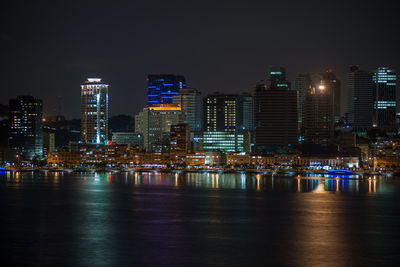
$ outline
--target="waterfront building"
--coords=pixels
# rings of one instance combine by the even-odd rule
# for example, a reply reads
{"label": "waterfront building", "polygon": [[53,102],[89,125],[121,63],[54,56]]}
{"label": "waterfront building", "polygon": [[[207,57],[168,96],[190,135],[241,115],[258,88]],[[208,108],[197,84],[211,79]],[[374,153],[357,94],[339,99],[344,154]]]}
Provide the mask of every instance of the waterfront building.
{"label": "waterfront building", "polygon": [[140,147],[143,146],[143,139],[140,133],[130,132],[113,132],[112,135],[112,142],[113,144],[124,145],[136,146]]}
{"label": "waterfront building", "polygon": [[202,104],[201,93],[197,89],[193,88],[186,87],[179,90],[179,93],[173,97],[173,104],[181,105],[182,112],[184,116],[184,122],[189,124],[191,133],[197,133],[201,132],[202,128]]}
{"label": "waterfront building", "polygon": [[183,122],[183,116],[180,105],[170,104],[155,104],[144,109],[135,116],[135,132],[140,134],[143,138],[143,143],[145,151],[161,151],[165,147],[169,147],[169,136],[172,125],[175,125]]}
{"label": "waterfront building", "polygon": [[366,71],[360,70],[358,65],[352,65],[348,74],[348,91],[349,97],[348,112],[348,117],[350,124],[352,124],[354,130],[358,132],[362,131],[365,132],[372,127],[373,101],[373,91],[372,74]]}
{"label": "waterfront building", "polygon": [[16,151],[19,154],[25,159],[31,160],[35,158],[42,158],[43,154],[43,145],[42,108],[42,100],[40,100],[28,95],[29,96],[19,96],[15,99],[10,99],[9,104],[9,119],[10,123],[9,136],[9,148]]}
{"label": "waterfront building", "polygon": [[243,113],[243,121],[242,128],[243,130],[247,130],[252,134],[253,134],[254,128],[254,103],[253,96],[249,93],[243,93],[240,95],[242,99],[243,110],[242,115]]}
{"label": "waterfront building", "polygon": [[323,145],[328,145],[333,142],[334,126],[334,89],[329,81],[322,80],[317,77],[313,82],[312,87],[308,89],[303,107],[303,129],[305,142],[307,143]]}
{"label": "waterfront building", "polygon": [[324,84],[329,87],[332,88],[333,92],[334,110],[334,122],[339,122],[339,121],[341,117],[341,82],[336,76],[331,69],[330,69],[325,72],[326,73],[321,73],[321,80],[324,80]]}
{"label": "waterfront building", "polygon": [[294,86],[294,90],[298,91],[298,117],[299,127],[301,128],[302,123],[303,119],[303,106],[305,101],[306,95],[307,90],[311,87],[311,78],[309,73],[301,73],[296,75]]}
{"label": "waterfront building", "polygon": [[186,153],[190,151],[190,127],[189,125],[185,123],[180,123],[182,124],[173,125],[171,126],[170,135],[170,151],[176,153]]}
{"label": "waterfront building", "polygon": [[249,148],[246,148],[245,135],[244,133],[239,133],[224,131],[210,131],[203,133],[203,147],[204,151],[213,151],[236,152],[242,152],[249,151]]}
{"label": "waterfront building", "polygon": [[173,97],[178,94],[180,90],[186,87],[186,82],[185,77],[180,75],[164,74],[152,74],[147,76],[147,105],[160,104],[173,104]]}
{"label": "waterfront building", "polygon": [[81,142],[88,144],[106,144],[108,141],[108,118],[109,112],[108,101],[109,103],[108,94],[108,89],[109,85],[102,82],[100,78],[88,78],[81,86]]}
{"label": "waterfront building", "polygon": [[379,67],[373,74],[373,126],[381,128],[392,129],[395,127],[396,109],[396,73],[394,70],[387,67]]}
{"label": "waterfront building", "polygon": [[289,88],[284,86],[271,87],[261,86],[259,85],[255,87],[254,98],[255,150],[256,153],[267,153],[276,149],[296,145],[298,141],[298,117],[297,112],[298,96],[298,92]]}
{"label": "waterfront building", "polygon": [[55,133],[53,132],[43,132],[43,154],[46,155],[49,153],[54,152],[55,150]]}
{"label": "waterfront building", "polygon": [[243,123],[243,110],[242,97],[238,95],[234,94],[230,94],[214,93],[206,96],[203,101],[204,123],[203,130],[208,132],[213,131],[238,132],[242,131]]}

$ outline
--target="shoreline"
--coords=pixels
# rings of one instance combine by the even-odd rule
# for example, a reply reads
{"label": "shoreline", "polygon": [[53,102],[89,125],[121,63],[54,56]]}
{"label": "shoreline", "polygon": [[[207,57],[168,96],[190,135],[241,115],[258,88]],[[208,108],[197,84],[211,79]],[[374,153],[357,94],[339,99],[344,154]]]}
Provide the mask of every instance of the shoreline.
{"label": "shoreline", "polygon": [[128,172],[159,172],[166,173],[170,172],[175,173],[245,173],[268,174],[279,174],[308,175],[312,174],[317,175],[328,175],[334,177],[362,176],[364,175],[370,176],[379,175],[377,176],[398,175],[393,172],[376,172],[360,171],[356,171],[351,174],[341,175],[331,174],[327,171],[323,170],[304,170],[282,169],[226,169],[222,168],[210,169],[162,169],[140,168],[120,169],[105,168],[93,169],[71,169],[67,168],[53,169],[40,169],[42,168],[24,169],[6,168],[0,171],[7,172],[5,171],[16,172],[83,172],[89,173],[96,172],[112,172],[116,173],[121,172],[121,173]]}

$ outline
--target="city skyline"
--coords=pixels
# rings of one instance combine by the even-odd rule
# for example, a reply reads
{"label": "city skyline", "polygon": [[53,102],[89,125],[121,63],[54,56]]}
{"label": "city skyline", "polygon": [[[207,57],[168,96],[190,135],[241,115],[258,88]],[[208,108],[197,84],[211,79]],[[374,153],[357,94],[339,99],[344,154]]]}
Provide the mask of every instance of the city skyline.
{"label": "city skyline", "polygon": [[[190,4],[182,5],[175,3],[166,4],[156,2],[150,10],[148,3],[106,6],[103,1],[78,5],[54,4],[44,2],[19,6],[9,2],[3,10],[6,23],[1,33],[2,61],[0,65],[2,82],[1,89],[5,94],[1,104],[7,104],[6,99],[29,93],[43,100],[47,104],[43,113],[56,115],[61,101],[61,112],[69,118],[79,118],[79,100],[74,96],[79,95],[79,85],[86,77],[101,77],[110,84],[110,114],[137,114],[146,98],[146,76],[150,73],[171,73],[185,75],[189,85],[207,94],[215,92],[230,93],[250,92],[259,79],[265,79],[270,65],[281,65],[286,67],[289,80],[293,83],[298,72],[307,72],[319,73],[331,68],[342,82],[342,88],[346,88],[348,67],[352,64],[360,65],[365,70],[371,71],[381,66],[387,66],[399,70],[399,50],[395,47],[397,36],[390,31],[398,24],[395,1],[386,2],[384,6],[372,1],[363,2],[362,8],[355,2],[337,2],[327,7],[307,2],[303,3],[252,3],[244,4],[217,2],[210,7]],[[85,15],[91,12],[100,14],[87,21]],[[384,44],[373,33],[379,30],[380,36],[385,36]],[[102,21],[102,15],[110,16],[110,20]],[[337,21],[337,13],[341,13],[341,20]],[[366,25],[359,28],[352,25]],[[347,104],[342,99],[342,106]]]}

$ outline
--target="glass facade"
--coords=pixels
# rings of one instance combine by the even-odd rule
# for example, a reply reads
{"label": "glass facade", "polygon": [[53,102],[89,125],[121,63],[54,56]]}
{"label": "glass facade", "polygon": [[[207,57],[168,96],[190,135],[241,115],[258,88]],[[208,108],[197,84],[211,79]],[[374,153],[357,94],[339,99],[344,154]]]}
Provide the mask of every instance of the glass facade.
{"label": "glass facade", "polygon": [[97,78],[88,78],[81,86],[81,116],[82,120],[81,124],[81,141],[90,144],[103,144],[108,142],[108,85],[101,82],[101,79]]}
{"label": "glass facade", "polygon": [[245,152],[244,138],[244,134],[237,134],[230,132],[203,132],[203,149],[206,151],[213,151],[236,152]]}
{"label": "glass facade", "polygon": [[180,75],[161,74],[153,75],[148,75],[147,82],[147,87],[148,91],[147,94],[148,98],[147,103],[148,105],[159,104],[173,104],[173,97],[179,93],[179,90],[186,87],[185,77]]}
{"label": "glass facade", "polygon": [[19,96],[15,99],[11,99],[9,103],[10,108],[9,111],[10,128],[9,137],[9,148],[15,150],[24,158],[30,160],[37,158],[42,158],[43,154],[43,140],[42,117],[42,101],[31,96]]}
{"label": "glass facade", "polygon": [[373,117],[373,126],[376,127],[391,128],[395,127],[396,109],[396,85],[397,79],[395,71],[389,68],[385,67],[381,67],[373,73],[373,110],[374,108]]}

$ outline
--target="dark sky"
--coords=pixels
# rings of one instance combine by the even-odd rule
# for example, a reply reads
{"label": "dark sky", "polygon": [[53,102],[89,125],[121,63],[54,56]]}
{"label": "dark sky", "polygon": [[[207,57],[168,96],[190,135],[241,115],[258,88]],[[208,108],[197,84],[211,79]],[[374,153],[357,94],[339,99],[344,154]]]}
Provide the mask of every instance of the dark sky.
{"label": "dark sky", "polygon": [[29,93],[44,100],[46,115],[55,114],[61,96],[62,113],[69,118],[80,117],[80,84],[87,77],[102,77],[110,86],[111,115],[124,114],[132,115],[145,105],[146,84],[145,79],[148,73],[169,73],[185,75],[189,85],[198,88],[203,94],[216,91],[227,92],[250,91],[255,83],[264,78],[269,66],[275,64],[286,66],[291,80],[297,72],[320,72],[331,67],[345,83],[348,64],[358,64],[365,69],[372,69],[381,66],[390,66],[400,70],[399,28],[400,24],[400,11],[395,1],[289,1],[285,0],[263,1],[106,1],[8,1],[0,3],[0,46],[1,104],[7,104],[9,98]]}

